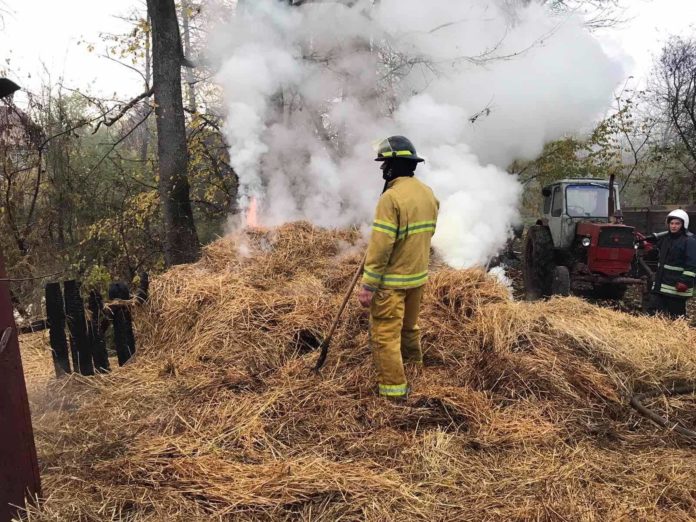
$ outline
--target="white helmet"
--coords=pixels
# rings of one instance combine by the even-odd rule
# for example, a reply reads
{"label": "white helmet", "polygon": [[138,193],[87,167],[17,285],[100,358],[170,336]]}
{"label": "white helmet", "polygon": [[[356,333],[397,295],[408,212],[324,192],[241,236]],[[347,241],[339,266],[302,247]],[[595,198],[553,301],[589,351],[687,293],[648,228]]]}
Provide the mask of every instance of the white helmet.
{"label": "white helmet", "polygon": [[668,215],[666,219],[666,223],[669,224],[670,220],[674,218],[677,218],[683,221],[683,229],[688,231],[689,225],[689,218],[688,213],[681,209],[677,209],[672,211]]}

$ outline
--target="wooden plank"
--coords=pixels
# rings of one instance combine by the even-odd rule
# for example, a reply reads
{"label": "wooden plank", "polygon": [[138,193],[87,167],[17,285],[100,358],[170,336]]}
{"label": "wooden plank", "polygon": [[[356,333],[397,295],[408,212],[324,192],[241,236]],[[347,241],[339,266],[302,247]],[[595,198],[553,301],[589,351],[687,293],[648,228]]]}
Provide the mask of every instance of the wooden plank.
{"label": "wooden plank", "polygon": [[48,283],[45,288],[45,301],[47,320],[49,327],[49,336],[53,359],[56,377],[60,377],[71,372],[68,345],[65,330],[66,321],[65,316],[62,291],[58,282]]}
{"label": "wooden plank", "polygon": [[77,352],[78,362],[77,368],[82,375],[94,375],[93,355],[91,346],[88,338],[84,305],[80,292],[80,283],[74,280],[64,281],[64,297],[66,318],[72,341]]}

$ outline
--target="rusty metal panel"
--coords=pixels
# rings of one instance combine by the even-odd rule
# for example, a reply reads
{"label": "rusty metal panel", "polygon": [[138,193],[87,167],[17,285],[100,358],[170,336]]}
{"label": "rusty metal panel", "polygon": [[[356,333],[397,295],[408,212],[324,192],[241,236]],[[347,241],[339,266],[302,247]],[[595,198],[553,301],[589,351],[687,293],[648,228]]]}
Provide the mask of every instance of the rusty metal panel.
{"label": "rusty metal panel", "polygon": [[690,225],[689,230],[696,235],[696,205],[668,205],[637,207],[626,207],[622,209],[624,221],[625,224],[635,227],[640,232],[648,234],[664,231],[667,227],[665,220],[670,211],[680,208],[686,211],[690,217]]}
{"label": "rusty metal panel", "polygon": [[25,495],[35,496],[40,494],[40,483],[38,465],[26,388],[19,349],[17,330],[14,319],[9,289],[9,282],[1,280],[7,277],[4,265],[4,260],[0,251],[0,444],[0,522],[9,522],[16,513],[15,505],[24,506]]}

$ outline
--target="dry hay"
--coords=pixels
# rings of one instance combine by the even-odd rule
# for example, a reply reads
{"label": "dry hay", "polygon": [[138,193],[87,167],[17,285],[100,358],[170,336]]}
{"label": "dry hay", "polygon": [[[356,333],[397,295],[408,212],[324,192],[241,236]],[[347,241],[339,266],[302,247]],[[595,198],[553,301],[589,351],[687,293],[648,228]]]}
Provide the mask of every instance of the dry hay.
{"label": "dry hay", "polygon": [[[323,375],[311,375],[317,341],[326,330],[361,257],[357,232],[326,231],[300,223],[269,231],[258,230],[211,244],[198,264],[176,268],[153,281],[150,304],[137,317],[141,350],[133,362],[107,376],[68,379],[30,388],[46,501],[30,520],[498,520],[574,520],[693,519],[696,515],[695,461],[691,444],[650,424],[626,407],[631,393],[696,379],[696,334],[685,323],[635,317],[568,298],[530,304],[510,301],[506,289],[481,271],[438,269],[428,285],[422,316],[425,368],[407,368],[414,391],[405,407],[375,398],[375,381],[367,343],[367,316],[353,298],[335,337]],[[652,402],[655,407],[692,425],[696,422],[696,404],[689,396]]]}

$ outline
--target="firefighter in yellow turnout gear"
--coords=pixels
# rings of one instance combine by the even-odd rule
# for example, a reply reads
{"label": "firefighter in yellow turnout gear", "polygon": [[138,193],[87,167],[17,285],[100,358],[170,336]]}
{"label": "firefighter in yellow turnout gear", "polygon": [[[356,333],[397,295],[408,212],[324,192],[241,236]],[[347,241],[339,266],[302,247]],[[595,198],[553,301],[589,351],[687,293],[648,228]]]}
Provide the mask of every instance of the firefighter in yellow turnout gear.
{"label": "firefighter in yellow turnout gear", "polygon": [[431,189],[413,176],[417,163],[424,161],[417,156],[415,149],[409,140],[401,136],[393,136],[380,143],[376,161],[381,161],[386,188],[378,203],[367,253],[359,298],[362,305],[370,308],[370,341],[379,383],[379,395],[391,398],[405,398],[409,392],[403,362],[422,363],[418,317],[423,289],[427,280],[431,238],[435,231],[439,204]]}

